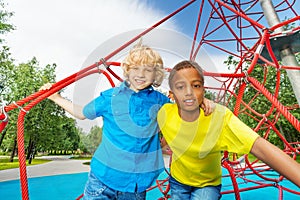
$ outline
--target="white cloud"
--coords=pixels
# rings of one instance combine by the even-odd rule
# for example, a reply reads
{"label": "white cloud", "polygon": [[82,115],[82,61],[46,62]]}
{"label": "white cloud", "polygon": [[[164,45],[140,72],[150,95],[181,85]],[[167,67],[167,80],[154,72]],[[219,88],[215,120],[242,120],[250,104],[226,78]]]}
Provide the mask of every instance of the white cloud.
{"label": "white cloud", "polygon": [[17,62],[25,62],[29,60],[34,56],[39,60],[41,65],[56,63],[58,66],[58,78],[59,80],[77,71],[81,66],[89,54],[99,45],[108,39],[120,33],[139,28],[146,28],[163,17],[153,9],[148,7],[143,1],[131,0],[124,1],[112,0],[88,0],[82,1],[66,0],[62,1],[58,0],[45,1],[35,0],[20,1],[16,0],[11,0],[8,4],[8,9],[16,13],[12,18],[12,23],[16,26],[17,30],[8,35],[7,41],[13,55]]}
{"label": "white cloud", "polygon": [[[10,22],[17,28],[6,37],[7,44],[10,48],[13,57],[16,61],[16,64],[29,61],[35,56],[42,66],[53,63],[57,63],[57,81],[61,80],[77,72],[88,64],[91,53],[100,46],[107,48],[102,50],[102,54],[95,60],[99,59],[112,51],[116,48],[124,44],[115,44],[110,47],[101,45],[115,37],[126,32],[139,29],[141,31],[151,26],[164,17],[161,12],[149,7],[146,1],[132,0],[123,1],[117,0],[86,0],[82,1],[76,0],[47,0],[49,1],[31,0],[22,1],[14,0],[9,0],[6,9],[15,13]],[[73,88],[73,84],[64,91],[67,97],[72,98]],[[176,28],[172,21],[163,25],[162,27]],[[122,41],[127,42],[130,38],[126,38]]]}

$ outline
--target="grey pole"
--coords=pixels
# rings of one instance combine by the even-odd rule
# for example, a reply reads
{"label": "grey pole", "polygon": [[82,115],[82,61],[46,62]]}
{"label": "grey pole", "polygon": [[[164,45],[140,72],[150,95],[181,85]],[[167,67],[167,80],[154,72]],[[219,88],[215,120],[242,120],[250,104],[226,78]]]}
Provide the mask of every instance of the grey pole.
{"label": "grey pole", "polygon": [[[260,3],[269,26],[271,27],[275,25],[280,23],[279,17],[275,11],[275,9],[271,0],[260,0]],[[300,104],[300,71],[296,70],[286,70],[287,74],[289,78],[295,95],[297,99],[299,106]],[[289,66],[300,66],[297,62],[296,58],[290,47],[286,46],[282,46],[280,50],[280,56],[283,64]],[[279,28],[274,31],[276,32],[282,32],[285,30],[281,27],[279,27]]]}

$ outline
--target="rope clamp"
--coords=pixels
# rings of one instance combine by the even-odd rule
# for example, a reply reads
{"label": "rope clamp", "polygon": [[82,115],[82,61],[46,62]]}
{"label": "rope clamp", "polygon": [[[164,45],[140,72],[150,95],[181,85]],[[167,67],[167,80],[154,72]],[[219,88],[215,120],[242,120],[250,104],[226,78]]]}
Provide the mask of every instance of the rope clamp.
{"label": "rope clamp", "polygon": [[262,50],[263,51],[264,46],[265,45],[259,44],[256,49],[255,54],[257,54],[261,55]]}
{"label": "rope clamp", "polygon": [[266,123],[268,120],[265,114],[262,114],[262,117]]}
{"label": "rope clamp", "polygon": [[245,83],[249,84],[248,78],[249,76],[247,70],[243,70],[243,72],[245,75],[244,79],[243,79]]}
{"label": "rope clamp", "polygon": [[103,58],[99,59],[101,60],[103,65],[104,65],[106,69],[109,68],[109,65],[107,65],[106,60]]}
{"label": "rope clamp", "polygon": [[7,122],[8,120],[8,115],[6,111],[5,112],[5,108],[3,105],[1,108],[2,112],[0,113],[4,114],[5,118],[2,120],[0,121]]}
{"label": "rope clamp", "polygon": [[96,62],[96,65],[100,73],[103,69],[100,68],[100,66],[102,64],[105,68],[105,69],[109,68],[109,65],[107,65],[106,60],[103,58],[100,59],[102,62],[100,65],[100,62]]}
{"label": "rope clamp", "polygon": [[18,105],[14,100],[12,103],[17,106],[20,110],[26,113],[30,112],[26,110],[22,107],[23,106]]}
{"label": "rope clamp", "polygon": [[229,160],[229,158],[227,157],[222,157],[221,162],[222,163]]}

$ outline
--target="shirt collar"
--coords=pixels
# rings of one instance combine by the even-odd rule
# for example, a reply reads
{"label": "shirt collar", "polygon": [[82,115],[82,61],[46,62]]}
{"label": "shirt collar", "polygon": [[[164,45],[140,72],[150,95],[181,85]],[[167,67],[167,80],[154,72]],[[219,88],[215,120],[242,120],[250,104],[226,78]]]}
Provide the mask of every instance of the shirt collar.
{"label": "shirt collar", "polygon": [[[129,83],[127,81],[123,81],[119,87],[118,88],[116,92],[118,93],[122,92],[129,91],[133,93],[135,92],[129,88]],[[150,84],[150,86],[142,90],[141,90],[138,92],[137,93],[143,92],[147,92],[149,93],[153,91],[154,90],[152,86]]]}

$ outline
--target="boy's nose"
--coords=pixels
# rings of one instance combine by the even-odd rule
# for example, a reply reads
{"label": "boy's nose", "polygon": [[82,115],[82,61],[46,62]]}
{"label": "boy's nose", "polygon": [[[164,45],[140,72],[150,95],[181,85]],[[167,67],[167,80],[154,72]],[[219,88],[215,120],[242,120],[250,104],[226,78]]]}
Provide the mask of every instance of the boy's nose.
{"label": "boy's nose", "polygon": [[145,74],[143,69],[139,69],[138,72],[138,76],[143,77],[144,77],[144,73]]}
{"label": "boy's nose", "polygon": [[193,94],[193,90],[191,86],[187,86],[186,89],[186,93],[187,97],[188,95],[192,95]]}

